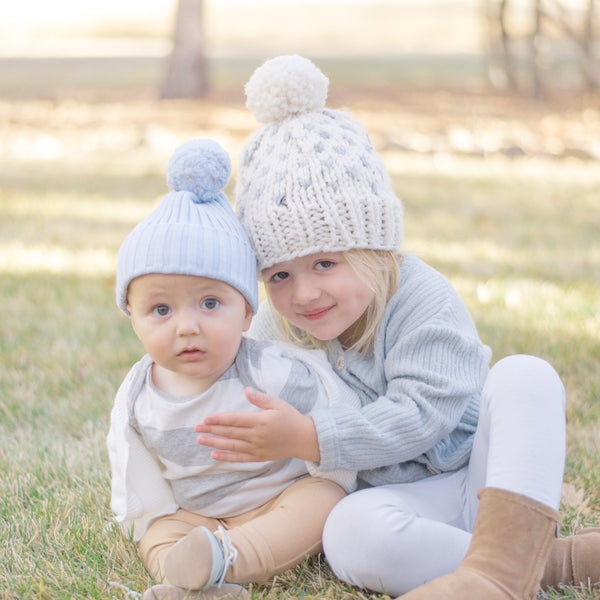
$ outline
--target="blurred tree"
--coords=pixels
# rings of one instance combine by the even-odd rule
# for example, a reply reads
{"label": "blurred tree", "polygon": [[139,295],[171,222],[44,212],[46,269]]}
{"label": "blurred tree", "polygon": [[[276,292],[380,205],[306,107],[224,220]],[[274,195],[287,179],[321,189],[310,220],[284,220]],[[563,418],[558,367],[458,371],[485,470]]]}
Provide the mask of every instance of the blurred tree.
{"label": "blurred tree", "polygon": [[205,50],[204,21],[204,0],[178,0],[173,39],[173,46],[168,62],[166,75],[160,89],[160,97],[165,98],[197,98],[206,94],[209,88]]}
{"label": "blurred tree", "polygon": [[597,43],[600,36],[598,20],[600,0],[580,0],[576,2],[565,0],[484,0],[483,4],[487,30],[489,76],[493,85],[519,92],[528,92],[537,97],[543,96],[557,79],[551,71],[553,64],[563,61],[567,50],[578,66],[584,85],[591,90],[600,89],[600,56]]}

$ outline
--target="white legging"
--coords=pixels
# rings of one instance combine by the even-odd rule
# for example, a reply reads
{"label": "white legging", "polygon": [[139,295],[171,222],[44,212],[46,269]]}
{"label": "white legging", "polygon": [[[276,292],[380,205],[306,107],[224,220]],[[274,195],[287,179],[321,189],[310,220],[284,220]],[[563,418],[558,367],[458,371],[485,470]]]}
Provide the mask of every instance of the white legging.
{"label": "white legging", "polygon": [[369,488],[351,494],[336,505],[327,520],[323,536],[324,552],[336,576],[345,582],[395,597],[457,568],[464,557],[469,545],[478,505],[477,492],[483,486],[495,487],[522,494],[557,509],[559,505],[565,457],[565,391],[558,375],[546,361],[532,356],[516,355],[501,360],[490,370],[482,395],[479,421],[469,465],[457,471],[433,476],[422,481]]}

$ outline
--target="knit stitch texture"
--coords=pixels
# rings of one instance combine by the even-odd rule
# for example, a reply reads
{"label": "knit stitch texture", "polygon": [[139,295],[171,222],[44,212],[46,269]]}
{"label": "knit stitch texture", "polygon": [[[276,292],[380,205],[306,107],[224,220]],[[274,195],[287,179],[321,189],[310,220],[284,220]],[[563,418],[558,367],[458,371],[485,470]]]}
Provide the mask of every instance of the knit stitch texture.
{"label": "knit stitch texture", "polygon": [[247,105],[265,125],[254,134],[245,145],[238,169],[236,193],[236,209],[254,247],[261,270],[277,263],[320,252],[334,252],[355,249],[372,249],[400,251],[402,243],[402,204],[395,194],[389,177],[363,126],[345,112],[323,108],[327,91],[327,79],[309,60],[296,56],[283,56],[269,61],[257,70],[246,86]]}
{"label": "knit stitch texture", "polygon": [[122,243],[118,256],[116,288],[116,304],[127,314],[127,292],[132,279],[151,273],[192,275],[223,281],[238,290],[246,299],[254,312],[258,304],[256,259],[249,240],[222,189],[227,184],[231,171],[230,157],[216,142],[204,139],[188,141],[176,150],[168,165],[167,182],[172,191],[165,196],[157,208],[134,228]]}

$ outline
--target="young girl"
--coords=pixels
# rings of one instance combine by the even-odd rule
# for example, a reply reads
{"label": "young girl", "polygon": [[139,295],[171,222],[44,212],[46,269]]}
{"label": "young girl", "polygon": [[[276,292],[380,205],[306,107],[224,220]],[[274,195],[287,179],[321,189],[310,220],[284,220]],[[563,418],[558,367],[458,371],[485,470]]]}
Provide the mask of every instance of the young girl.
{"label": "young girl", "polygon": [[360,394],[361,408],[340,405],[300,415],[277,399],[248,391],[249,400],[264,411],[211,415],[196,427],[199,443],[215,448],[212,457],[224,461],[253,461],[288,455],[319,462],[322,468],[357,468],[362,489],[341,500],[328,517],[323,539],[325,553],[336,575],[350,584],[404,598],[529,599],[543,586],[600,579],[600,529],[569,538],[556,538],[565,449],[565,389],[549,363],[531,356],[510,356],[488,369],[491,352],[481,341],[463,302],[446,279],[415,256],[402,253],[402,206],[363,127],[346,113],[324,108],[329,80],[309,61],[295,55],[270,60],[257,70],[246,86],[247,104],[259,121],[267,123],[247,142],[238,169],[237,210],[255,248],[270,304],[263,302],[249,334],[262,339],[283,338],[304,346],[323,348],[340,377]]}

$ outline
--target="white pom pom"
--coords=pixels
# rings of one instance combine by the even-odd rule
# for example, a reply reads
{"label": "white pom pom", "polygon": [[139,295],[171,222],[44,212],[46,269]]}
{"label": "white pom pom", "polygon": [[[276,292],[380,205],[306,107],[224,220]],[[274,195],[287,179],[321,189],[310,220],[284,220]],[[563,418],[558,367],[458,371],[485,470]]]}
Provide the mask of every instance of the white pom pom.
{"label": "white pom pom", "polygon": [[256,70],[246,85],[245,89],[247,100],[246,106],[251,110],[257,120],[264,123],[280,121],[290,116],[324,108],[327,95],[329,82],[326,76],[308,59],[295,55],[286,55],[269,60]]}

